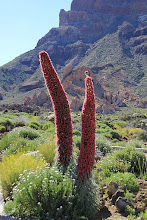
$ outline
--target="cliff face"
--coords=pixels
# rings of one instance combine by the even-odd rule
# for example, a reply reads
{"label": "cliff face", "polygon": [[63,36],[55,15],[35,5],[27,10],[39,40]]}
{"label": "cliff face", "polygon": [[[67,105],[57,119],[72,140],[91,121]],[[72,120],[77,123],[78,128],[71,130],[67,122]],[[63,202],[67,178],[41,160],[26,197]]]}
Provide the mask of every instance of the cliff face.
{"label": "cliff face", "polygon": [[90,0],[92,1],[86,0],[73,0],[71,6],[71,10],[78,11],[82,10],[80,11],[96,12],[106,13],[113,14],[128,14],[132,12],[138,12],[140,13],[145,12],[145,8],[144,7],[145,3],[144,0],[123,0]]}
{"label": "cliff face", "polygon": [[69,43],[73,43],[78,40],[82,40],[84,42],[92,43],[109,33],[116,31],[119,25],[121,25],[123,21],[126,21],[136,25],[141,18],[138,17],[141,15],[145,15],[147,10],[147,6],[144,0],[138,1],[140,0],[129,0],[131,1],[123,0],[82,0],[73,0],[71,4],[71,11],[66,11],[62,9],[59,16],[59,28],[53,29],[43,38],[39,41],[37,45],[39,46],[49,40],[52,41],[56,40],[57,41],[64,44]]}
{"label": "cliff face", "polygon": [[[61,10],[59,16],[59,28],[53,28],[37,42],[36,48],[18,57],[14,60],[0,68],[0,94],[1,92],[0,104],[9,102],[20,103],[26,95],[24,103],[43,105],[49,100],[44,93],[40,92],[44,85],[43,79],[39,64],[38,53],[42,50],[46,50],[49,54],[55,67],[61,78],[66,91],[70,99],[71,107],[75,110],[80,110],[84,96],[84,70],[89,70],[93,78],[95,89],[97,105],[97,111],[106,112],[110,112],[115,110],[120,106],[125,106],[127,102],[138,98],[138,94],[143,97],[147,96],[147,90],[146,86],[147,80],[147,64],[146,60],[147,50],[147,2],[142,0],[73,0],[71,4],[71,11]],[[40,103],[38,97],[42,99]],[[132,93],[136,92],[137,96]]]}

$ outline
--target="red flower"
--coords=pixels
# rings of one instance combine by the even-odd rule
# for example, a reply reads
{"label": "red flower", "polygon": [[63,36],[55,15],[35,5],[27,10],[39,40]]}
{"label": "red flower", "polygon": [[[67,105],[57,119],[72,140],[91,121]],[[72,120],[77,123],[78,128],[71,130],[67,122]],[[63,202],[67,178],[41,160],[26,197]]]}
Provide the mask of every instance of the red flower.
{"label": "red flower", "polygon": [[95,157],[95,132],[96,128],[95,111],[95,99],[93,85],[91,77],[87,76],[85,79],[85,98],[82,110],[82,116],[81,114],[82,120],[82,135],[81,140],[80,153],[79,155],[77,168],[78,172],[78,176],[80,180],[84,181],[85,179],[90,177],[94,163]]}
{"label": "red flower", "polygon": [[66,166],[67,166],[70,160],[70,158],[72,154],[72,135],[73,137],[72,130],[71,113],[69,105],[66,94],[63,88],[56,72],[48,55],[45,51],[41,51],[39,54],[41,67],[45,81],[46,86],[51,97],[52,102],[55,115],[55,122],[56,136],[56,140],[58,148],[58,161],[62,164]]}

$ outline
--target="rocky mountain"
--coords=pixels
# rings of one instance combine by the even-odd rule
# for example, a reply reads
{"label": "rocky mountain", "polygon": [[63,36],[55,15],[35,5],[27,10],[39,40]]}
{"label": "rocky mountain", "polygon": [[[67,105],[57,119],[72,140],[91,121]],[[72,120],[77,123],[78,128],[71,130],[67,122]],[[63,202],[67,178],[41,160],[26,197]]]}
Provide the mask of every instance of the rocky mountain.
{"label": "rocky mountain", "polygon": [[97,112],[109,113],[115,111],[121,106],[125,106],[130,102],[136,102],[136,106],[140,103],[143,98],[147,97],[147,10],[147,2],[143,0],[73,0],[71,4],[71,11],[61,10],[59,16],[59,28],[53,28],[43,37],[39,41],[34,49],[23,54],[0,68],[0,104],[11,103],[18,103],[42,105],[50,105],[46,90],[44,86],[44,82],[40,68],[38,54],[42,50],[46,50],[49,54],[55,67],[61,78],[64,87],[68,95],[71,104],[71,108],[75,110],[80,110],[84,99],[84,71],[88,70],[93,79],[96,97],[96,106]]}

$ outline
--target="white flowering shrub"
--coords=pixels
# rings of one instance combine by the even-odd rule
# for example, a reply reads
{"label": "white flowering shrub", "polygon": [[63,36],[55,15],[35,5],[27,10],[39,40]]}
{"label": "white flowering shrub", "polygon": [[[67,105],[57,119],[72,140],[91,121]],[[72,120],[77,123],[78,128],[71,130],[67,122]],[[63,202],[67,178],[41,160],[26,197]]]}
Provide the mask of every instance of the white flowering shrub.
{"label": "white flowering shrub", "polygon": [[85,184],[78,183],[73,174],[70,170],[65,174],[56,167],[46,167],[35,171],[27,172],[20,176],[18,184],[14,187],[12,197],[13,195],[13,201],[8,201],[5,205],[4,209],[6,214],[17,217],[26,219],[30,218],[42,220],[81,220],[85,220],[89,217],[94,215],[99,202],[99,200],[97,188],[90,178]]}
{"label": "white flowering shrub", "polygon": [[13,194],[13,201],[6,202],[5,209],[6,214],[15,216],[16,217],[32,217],[36,219],[62,219],[62,217],[69,219],[72,212],[72,205],[73,195],[72,180],[66,175],[62,175],[58,170],[54,168],[47,168],[42,169],[38,170],[21,175],[18,185],[14,187]]}

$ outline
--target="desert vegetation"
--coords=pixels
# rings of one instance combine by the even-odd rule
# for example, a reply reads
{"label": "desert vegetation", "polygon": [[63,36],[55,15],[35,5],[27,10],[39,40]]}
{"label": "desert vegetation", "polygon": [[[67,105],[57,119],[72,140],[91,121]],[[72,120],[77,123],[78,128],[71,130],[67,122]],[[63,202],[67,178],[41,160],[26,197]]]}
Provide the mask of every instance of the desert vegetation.
{"label": "desert vegetation", "polygon": [[[76,195],[75,174],[77,159],[80,152],[81,138],[81,121],[80,112],[72,112],[73,136],[73,157],[67,174],[62,175],[61,171],[56,168],[56,150],[55,125],[52,121],[52,112],[44,112],[37,116],[32,113],[28,114],[23,112],[9,111],[5,113],[0,111],[0,123],[5,129],[1,130],[0,151],[1,158],[0,167],[1,186],[5,201],[5,213],[8,215],[25,217],[26,216],[34,216],[39,219],[42,215],[46,214],[46,218],[51,219],[54,217],[56,219],[61,218],[58,216],[66,216],[67,210],[71,210],[75,209],[74,219],[81,219],[87,216],[91,216],[91,213],[87,213],[89,209],[88,202],[83,211],[81,210],[82,204],[86,200],[90,203],[90,197],[87,199],[82,189],[81,194]],[[146,121],[146,109],[137,109],[133,107],[127,110],[122,109],[121,111],[109,116],[106,115],[96,114],[96,149],[104,153],[100,161],[96,159],[93,171],[93,176],[95,183],[95,189],[97,193],[97,201],[103,196],[108,196],[106,185],[112,181],[116,181],[125,190],[125,195],[131,203],[132,207],[134,203],[134,197],[139,191],[139,180],[143,182],[147,181],[146,166],[146,160],[145,153],[138,150],[146,147],[146,139],[144,138],[146,134],[146,129],[140,121]],[[136,208],[132,209],[126,208],[126,215],[135,217],[140,215],[145,216],[145,211],[141,211]],[[113,131],[119,134],[119,138],[113,137],[109,131]],[[120,146],[124,148],[113,152],[114,146]],[[50,218],[47,208],[47,204],[52,211]],[[87,184],[91,186],[91,190],[93,183],[91,179]],[[55,216],[54,210],[55,206],[58,211]],[[80,204],[79,208],[76,206],[77,200]],[[29,126],[37,123],[36,127]],[[56,205],[54,198],[59,194],[56,200]],[[145,134],[142,139],[141,133]],[[140,129],[139,134],[136,128]],[[51,204],[47,203],[50,199]],[[126,130],[132,130],[132,133]],[[27,203],[27,211],[25,208]],[[62,197],[64,194],[64,200]],[[20,207],[18,204],[22,204]]]}
{"label": "desert vegetation", "polygon": [[[91,78],[86,75],[85,84],[86,93],[82,111],[82,118],[80,112],[71,112],[69,106],[66,96],[57,75],[54,75],[53,80],[49,83],[47,64],[52,71],[51,74],[56,74],[54,70],[47,54],[42,53],[40,58],[42,63],[42,70],[45,76],[46,84],[53,101],[54,112],[45,112],[42,110],[37,114],[14,111],[6,111],[0,112],[0,183],[4,200],[4,214],[21,218],[48,219],[68,219],[72,220],[89,219],[97,219],[95,216],[104,208],[105,202],[109,200],[114,206],[114,203],[120,212],[129,219],[135,219],[140,216],[145,220],[147,215],[146,208],[147,204],[144,187],[147,180],[146,163],[147,137],[147,110],[135,108],[130,102],[130,107],[124,107],[120,111],[110,115],[95,114],[93,86]],[[115,193],[121,190],[120,194],[125,200],[125,205],[122,211],[118,205],[118,199]],[[116,187],[116,191],[112,192],[110,187],[113,183]],[[55,85],[61,88],[59,93],[58,90]]]}

